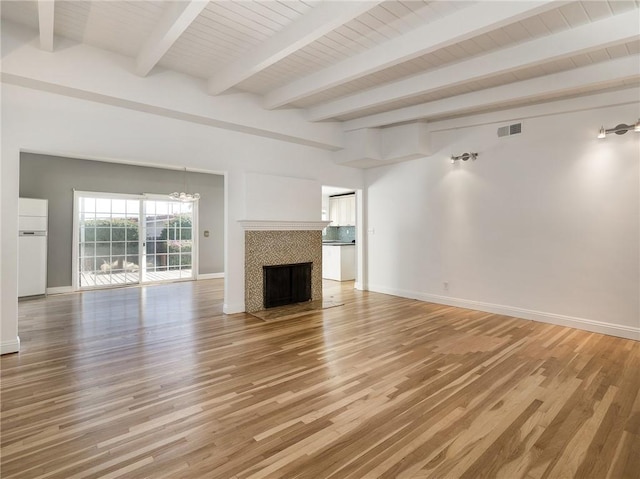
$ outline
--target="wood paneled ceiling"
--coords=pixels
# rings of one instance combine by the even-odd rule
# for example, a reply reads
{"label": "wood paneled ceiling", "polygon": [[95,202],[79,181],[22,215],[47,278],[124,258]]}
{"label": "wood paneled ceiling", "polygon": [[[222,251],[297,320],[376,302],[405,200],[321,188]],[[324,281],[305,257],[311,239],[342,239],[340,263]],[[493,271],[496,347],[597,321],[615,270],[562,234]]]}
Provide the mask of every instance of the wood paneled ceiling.
{"label": "wood paneled ceiling", "polygon": [[423,0],[349,1],[303,0],[121,1],[8,1],[2,1],[1,17],[39,31],[42,48],[55,48],[55,37],[62,37],[136,59],[138,75],[147,76],[155,69],[173,70],[207,81],[211,96],[240,91],[260,96],[264,109],[301,108],[310,121],[342,121],[349,128],[374,127],[409,121],[427,121],[623,88],[640,85],[640,0],[580,1],[431,1]]}

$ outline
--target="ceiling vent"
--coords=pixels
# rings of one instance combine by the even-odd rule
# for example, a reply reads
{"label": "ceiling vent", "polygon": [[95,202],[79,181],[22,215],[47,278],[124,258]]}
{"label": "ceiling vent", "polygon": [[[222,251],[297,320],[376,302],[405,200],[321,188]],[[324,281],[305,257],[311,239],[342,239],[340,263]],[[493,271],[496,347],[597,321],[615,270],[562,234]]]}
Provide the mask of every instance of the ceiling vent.
{"label": "ceiling vent", "polygon": [[520,134],[522,131],[522,123],[517,123],[498,128],[497,133],[499,138],[500,137],[509,136],[517,134]]}

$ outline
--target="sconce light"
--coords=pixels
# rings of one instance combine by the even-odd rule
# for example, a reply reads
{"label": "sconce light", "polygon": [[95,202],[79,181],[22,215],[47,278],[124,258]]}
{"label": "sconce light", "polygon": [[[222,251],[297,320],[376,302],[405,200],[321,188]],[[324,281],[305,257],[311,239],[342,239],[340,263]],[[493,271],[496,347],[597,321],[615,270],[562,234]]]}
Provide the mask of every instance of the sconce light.
{"label": "sconce light", "polygon": [[459,160],[466,161],[470,159],[472,160],[476,160],[478,156],[478,153],[470,152],[472,153],[464,153],[460,155],[456,156],[452,155],[451,158],[451,162],[452,164]]}
{"label": "sconce light", "polygon": [[614,134],[620,135],[624,134],[628,131],[632,130],[636,132],[640,132],[640,119],[634,124],[630,125],[624,124],[620,124],[610,129],[605,129],[603,125],[599,131],[597,138],[605,138],[607,134],[616,133]]}

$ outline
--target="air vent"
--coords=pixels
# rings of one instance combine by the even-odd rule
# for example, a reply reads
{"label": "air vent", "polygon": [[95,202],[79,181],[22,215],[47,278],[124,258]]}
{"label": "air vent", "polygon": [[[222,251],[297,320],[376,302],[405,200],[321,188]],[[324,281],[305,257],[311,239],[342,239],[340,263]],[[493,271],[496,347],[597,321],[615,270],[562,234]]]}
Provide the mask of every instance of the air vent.
{"label": "air vent", "polygon": [[517,134],[520,134],[522,131],[522,123],[517,123],[498,128],[497,133],[499,138],[500,137],[509,136]]}

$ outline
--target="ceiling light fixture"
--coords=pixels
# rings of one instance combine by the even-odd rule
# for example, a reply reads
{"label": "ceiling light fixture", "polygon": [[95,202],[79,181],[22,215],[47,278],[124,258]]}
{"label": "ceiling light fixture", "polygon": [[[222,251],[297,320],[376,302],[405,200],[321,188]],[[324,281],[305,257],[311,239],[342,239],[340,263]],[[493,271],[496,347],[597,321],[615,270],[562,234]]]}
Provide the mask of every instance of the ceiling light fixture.
{"label": "ceiling light fixture", "polygon": [[184,187],[182,192],[174,192],[169,195],[170,199],[185,202],[190,202],[197,201],[200,197],[200,193],[185,193],[186,187],[187,170],[188,169],[184,168],[183,179],[183,187]]}
{"label": "ceiling light fixture", "polygon": [[624,124],[620,124],[610,129],[605,129],[603,125],[599,131],[597,138],[603,139],[609,134],[614,133],[618,135],[624,134],[628,131],[632,130],[636,132],[640,132],[640,119],[634,124],[630,125]]}
{"label": "ceiling light fixture", "polygon": [[464,153],[460,155],[456,156],[452,155],[450,159],[452,164],[459,160],[466,161],[470,159],[472,160],[476,160],[478,156],[478,153],[471,152],[469,153]]}

